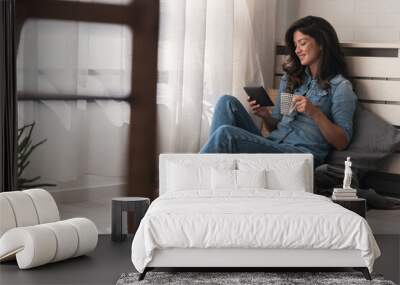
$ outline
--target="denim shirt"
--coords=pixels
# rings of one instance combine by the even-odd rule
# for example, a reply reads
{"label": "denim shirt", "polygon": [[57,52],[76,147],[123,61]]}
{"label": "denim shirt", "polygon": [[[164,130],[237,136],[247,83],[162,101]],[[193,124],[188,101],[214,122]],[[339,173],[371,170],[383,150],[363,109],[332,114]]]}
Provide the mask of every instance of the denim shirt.
{"label": "denim shirt", "polygon": [[[313,79],[308,69],[306,69],[306,78],[303,84],[294,90],[294,94],[305,96],[316,106],[335,124],[342,128],[346,135],[348,142],[351,140],[353,129],[353,117],[357,104],[357,97],[353,91],[351,82],[339,74],[330,80],[330,87],[326,90],[319,88],[317,81]],[[285,73],[280,81],[279,94],[272,112],[272,117],[279,120],[278,124],[276,129],[269,134],[268,139],[281,143],[285,143],[296,147],[301,151],[314,154],[315,164],[322,164],[332,147],[325,139],[316,123],[309,117],[303,113],[295,111],[288,115],[280,115],[280,99],[281,93],[285,93],[288,77]]]}

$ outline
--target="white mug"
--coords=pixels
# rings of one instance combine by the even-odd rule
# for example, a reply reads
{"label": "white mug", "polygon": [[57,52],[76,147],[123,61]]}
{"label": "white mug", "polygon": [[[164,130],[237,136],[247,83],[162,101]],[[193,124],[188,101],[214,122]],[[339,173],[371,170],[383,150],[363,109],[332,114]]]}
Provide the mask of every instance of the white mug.
{"label": "white mug", "polygon": [[291,114],[294,110],[295,104],[294,106],[293,100],[294,94],[290,93],[281,93],[280,100],[280,113],[283,115],[287,115]]}

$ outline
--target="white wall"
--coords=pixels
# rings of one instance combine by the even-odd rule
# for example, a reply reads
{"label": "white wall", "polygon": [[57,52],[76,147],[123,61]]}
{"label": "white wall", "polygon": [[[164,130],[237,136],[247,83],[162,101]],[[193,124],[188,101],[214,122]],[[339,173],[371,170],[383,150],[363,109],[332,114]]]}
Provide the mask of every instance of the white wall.
{"label": "white wall", "polygon": [[309,15],[319,16],[325,18],[333,25],[337,32],[341,42],[372,42],[387,43],[400,42],[400,0],[279,0],[277,15],[277,38],[278,42],[284,41],[284,34],[288,26],[296,19]]}

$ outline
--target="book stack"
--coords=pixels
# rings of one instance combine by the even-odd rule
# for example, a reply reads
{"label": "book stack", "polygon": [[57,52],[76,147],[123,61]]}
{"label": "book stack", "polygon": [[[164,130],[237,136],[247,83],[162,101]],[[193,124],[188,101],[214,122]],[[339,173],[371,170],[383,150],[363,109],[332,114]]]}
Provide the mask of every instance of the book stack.
{"label": "book stack", "polygon": [[357,190],[355,189],[348,189],[338,188],[334,188],[332,199],[337,200],[350,200],[357,199]]}

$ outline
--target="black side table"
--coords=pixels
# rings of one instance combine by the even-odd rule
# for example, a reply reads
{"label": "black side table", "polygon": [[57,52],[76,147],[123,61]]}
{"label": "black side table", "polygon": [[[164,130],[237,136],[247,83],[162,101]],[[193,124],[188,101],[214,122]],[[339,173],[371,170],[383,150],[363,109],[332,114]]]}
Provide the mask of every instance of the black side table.
{"label": "black side table", "polygon": [[350,210],[358,214],[364,218],[366,217],[366,200],[362,198],[353,198],[355,199],[347,200],[338,200],[332,199],[333,202],[338,204],[345,208]]}
{"label": "black side table", "polygon": [[111,234],[112,241],[122,241],[126,239],[126,235],[123,231],[123,218],[124,212],[134,212],[135,220],[135,229],[139,226],[141,220],[144,216],[150,204],[150,199],[142,197],[118,197],[112,199],[112,236]]}

